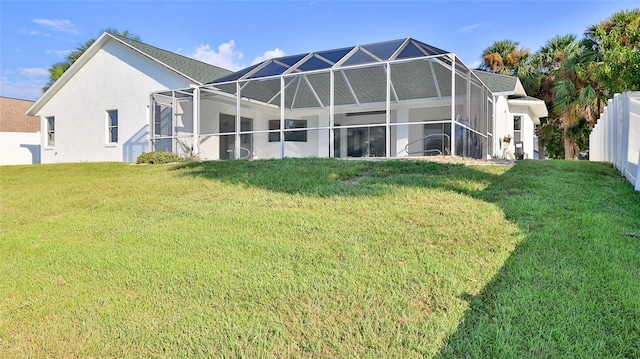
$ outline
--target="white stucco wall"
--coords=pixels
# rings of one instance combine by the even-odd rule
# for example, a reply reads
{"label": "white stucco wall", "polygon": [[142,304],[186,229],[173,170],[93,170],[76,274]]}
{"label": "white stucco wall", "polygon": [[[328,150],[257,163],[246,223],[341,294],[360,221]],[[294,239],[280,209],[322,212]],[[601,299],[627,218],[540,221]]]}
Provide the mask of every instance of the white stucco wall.
{"label": "white stucco wall", "polygon": [[[405,148],[408,142],[420,140],[424,135],[424,124],[411,124],[414,122],[451,120],[451,106],[438,102],[417,103],[412,106],[398,106],[391,110],[390,117],[391,156],[398,157],[407,156]],[[329,114],[327,109],[311,109],[309,110],[285,110],[286,119],[301,119],[307,121],[307,142],[285,141],[285,155],[287,157],[329,157],[329,131],[325,129],[313,129],[314,127],[329,127]],[[235,116],[236,106],[232,99],[221,96],[211,96],[200,101],[200,120],[199,127],[201,135],[198,154],[201,158],[216,160],[220,158],[220,114]],[[385,126],[386,119],[384,114],[366,114],[355,116],[348,116],[344,113],[337,112],[334,117],[337,130],[336,145],[340,147],[339,156],[345,158],[347,153],[348,126],[366,125]],[[241,117],[252,119],[252,131],[268,131],[270,120],[279,120],[281,110],[267,106],[243,103],[241,107]],[[268,142],[269,134],[265,133],[253,133],[253,159],[280,158],[280,142]],[[185,118],[190,118],[190,104],[185,107],[179,105],[177,111]],[[423,142],[416,142],[412,146],[414,152],[422,151]],[[380,108],[357,108],[363,112],[376,111]],[[188,135],[177,130],[179,136]],[[182,128],[179,122],[176,128]],[[187,126],[190,132],[191,127]]]}
{"label": "white stucco wall", "polygon": [[[507,101],[505,96],[500,96],[495,98],[494,105],[495,116],[494,117],[494,124],[495,130],[493,140],[492,149],[489,154],[492,156],[502,157],[503,153],[502,148],[502,139],[509,133],[513,138],[513,124],[510,118],[509,110]],[[507,150],[507,151],[511,150],[513,153],[513,142]]]}
{"label": "white stucco wall", "polygon": [[[288,111],[284,114],[287,119],[307,121],[307,142],[285,141],[285,157],[328,157],[329,153],[328,141],[329,133],[326,129],[317,130],[313,128],[329,125],[329,114],[325,111],[312,110],[308,111]],[[204,159],[211,159],[215,160],[220,158],[220,136],[216,135],[220,132],[220,114],[235,116],[236,106],[228,100],[218,98],[213,100],[209,99],[200,102],[200,121],[199,125],[201,136],[199,147],[199,156]],[[241,117],[251,119],[253,131],[269,131],[269,120],[280,120],[280,109],[254,104],[243,104],[241,108]],[[252,159],[280,158],[280,142],[269,142],[269,133],[252,133],[253,148]],[[240,152],[244,156],[245,152]]]}
{"label": "white stucco wall", "polygon": [[[503,96],[498,96],[495,102],[495,115],[494,119],[495,127],[493,150],[489,154],[500,158],[503,156],[502,145],[502,139],[509,134],[513,139],[514,135],[514,127],[513,116],[522,116],[522,135],[523,149],[525,154],[525,158],[534,159],[534,132],[535,126],[533,122],[532,115],[528,108],[524,106],[509,106],[507,99]],[[509,143],[506,153],[509,158],[515,155],[515,148],[514,139]]]}
{"label": "white stucco wall", "polygon": [[[451,117],[451,108],[450,104],[445,106],[423,107],[409,109],[409,121],[412,122],[435,121],[444,121],[442,120],[450,121]],[[409,150],[414,155],[419,154],[424,150],[424,142],[420,140],[425,137],[425,125],[421,124],[422,125],[414,125],[409,127],[408,142],[411,143]],[[444,141],[450,141],[450,137],[441,137],[435,136],[432,138]],[[405,148],[399,148],[402,152]],[[449,148],[450,144],[445,147]],[[446,134],[450,136],[450,132]]]}
{"label": "white stucco wall", "polygon": [[[199,154],[202,159],[220,159],[220,137],[214,135],[220,133],[220,114],[235,116],[236,112],[236,106],[227,99],[225,103],[214,100],[205,100],[200,103],[200,133],[205,136],[202,138],[199,146]],[[262,106],[257,109],[244,104],[241,108],[241,117],[251,119],[253,131],[265,131],[269,129],[268,124],[270,120],[279,119],[280,114],[279,110]],[[258,134],[253,134],[253,155],[251,159],[280,158],[280,150],[279,143],[272,143],[268,142],[268,133],[260,133]],[[313,127],[309,123],[307,127]],[[206,135],[214,134],[213,136],[206,136]],[[243,156],[247,154],[242,152]]]}
{"label": "white stucco wall", "polygon": [[[190,83],[186,79],[114,40],[110,40],[56,93],[54,97],[41,108],[37,115],[41,117],[42,147],[41,163],[97,161],[135,161],[138,155],[148,150],[149,131],[148,127],[149,115],[149,93],[165,89],[189,87]],[[118,110],[118,143],[114,145],[107,143],[107,110]],[[46,141],[46,119],[49,115],[55,117],[55,147],[48,147]]]}
{"label": "white stucco wall", "polygon": [[524,106],[510,106],[511,120],[511,125],[513,129],[513,116],[522,116],[522,139],[525,159],[534,159],[534,148],[533,144],[534,134],[534,126],[532,118],[532,114],[528,108]]}
{"label": "white stucco wall", "polygon": [[39,132],[0,132],[0,165],[11,165],[34,164],[40,163],[40,145],[41,137]]}

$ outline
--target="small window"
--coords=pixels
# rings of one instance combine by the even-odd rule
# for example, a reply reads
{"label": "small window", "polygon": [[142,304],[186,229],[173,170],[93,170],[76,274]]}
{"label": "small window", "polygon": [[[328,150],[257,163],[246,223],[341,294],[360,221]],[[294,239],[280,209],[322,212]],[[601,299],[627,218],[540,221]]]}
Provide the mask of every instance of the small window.
{"label": "small window", "polygon": [[108,110],[107,113],[107,143],[118,143],[118,110]]}
{"label": "small window", "polygon": [[[285,131],[284,134],[285,141],[300,142],[307,142],[307,130],[299,130],[297,131]],[[307,120],[285,120],[285,129],[296,129],[307,128]],[[269,120],[269,130],[280,130],[280,120]],[[280,142],[280,137],[279,133],[275,132],[271,132],[269,135],[269,142]]]}
{"label": "small window", "polygon": [[55,117],[51,116],[53,117],[46,117],[47,125],[47,146],[53,147],[55,144]]}
{"label": "small window", "polygon": [[522,140],[522,117],[520,116],[514,116],[514,138],[515,142],[521,142]]}

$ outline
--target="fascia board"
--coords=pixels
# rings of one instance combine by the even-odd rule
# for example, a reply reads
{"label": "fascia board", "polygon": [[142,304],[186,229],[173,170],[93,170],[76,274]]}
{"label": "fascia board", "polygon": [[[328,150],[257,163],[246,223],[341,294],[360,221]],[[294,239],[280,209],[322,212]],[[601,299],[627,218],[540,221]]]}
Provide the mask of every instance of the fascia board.
{"label": "fascia board", "polygon": [[526,100],[512,99],[507,101],[509,105],[521,106],[525,106],[530,110],[533,115],[532,121],[533,119],[534,124],[539,125],[541,121],[538,119],[548,116],[548,111],[545,104],[543,100],[534,101],[536,100]]}

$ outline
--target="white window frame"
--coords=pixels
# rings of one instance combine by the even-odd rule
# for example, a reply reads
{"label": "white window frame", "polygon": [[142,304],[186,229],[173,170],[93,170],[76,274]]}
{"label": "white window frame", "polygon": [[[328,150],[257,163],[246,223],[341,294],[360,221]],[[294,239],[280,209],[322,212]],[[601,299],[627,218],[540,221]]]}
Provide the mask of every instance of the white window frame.
{"label": "white window frame", "polygon": [[[118,109],[111,109],[106,111],[106,146],[117,146],[119,138],[118,133],[119,126]],[[116,123],[114,127],[111,122],[111,113],[115,113],[116,115]],[[117,140],[113,141],[112,131],[115,130],[115,135],[116,139]]]}
{"label": "white window frame", "polygon": [[45,116],[46,125],[45,123],[46,129],[46,147],[51,148],[55,147],[55,116],[47,116],[46,118]]}
{"label": "white window frame", "polygon": [[[514,141],[517,142],[522,142],[523,140],[522,134],[523,120],[523,116],[519,115],[514,115],[513,118],[513,125]],[[516,123],[520,124],[518,129],[516,129]]]}

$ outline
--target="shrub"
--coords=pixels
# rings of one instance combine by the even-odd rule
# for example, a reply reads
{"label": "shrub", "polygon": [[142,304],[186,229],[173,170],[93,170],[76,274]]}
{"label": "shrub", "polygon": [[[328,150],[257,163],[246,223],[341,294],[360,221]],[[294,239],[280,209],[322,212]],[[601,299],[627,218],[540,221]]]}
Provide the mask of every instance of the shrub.
{"label": "shrub", "polygon": [[186,159],[174,153],[169,152],[165,151],[155,151],[153,152],[148,152],[144,153],[137,157],[137,163],[140,164],[144,163],[147,164],[161,164],[179,162],[184,162]]}

